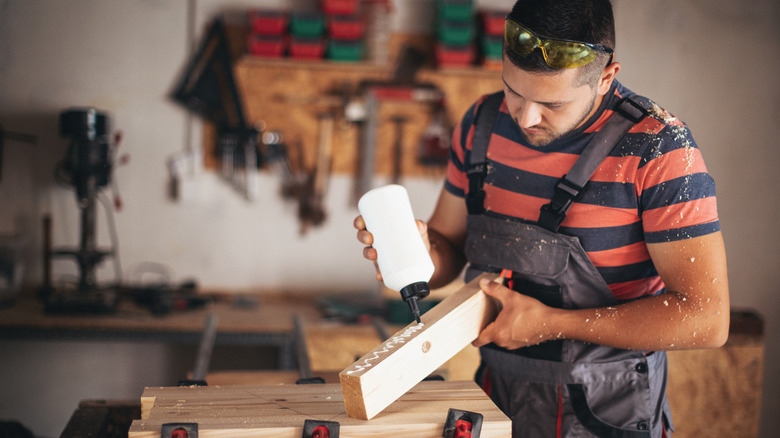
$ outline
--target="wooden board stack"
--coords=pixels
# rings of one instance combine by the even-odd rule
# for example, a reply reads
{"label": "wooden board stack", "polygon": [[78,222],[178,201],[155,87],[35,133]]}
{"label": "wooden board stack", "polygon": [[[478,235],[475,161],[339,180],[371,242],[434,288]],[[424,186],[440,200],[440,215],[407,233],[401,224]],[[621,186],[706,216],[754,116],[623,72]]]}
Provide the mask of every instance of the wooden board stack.
{"label": "wooden board stack", "polygon": [[129,438],[159,438],[162,425],[168,423],[198,423],[198,437],[301,438],[305,420],[331,421],[340,423],[340,437],[407,437],[412,438],[441,437],[449,408],[476,412],[484,415],[480,437],[508,437],[511,433],[511,422],[472,381],[447,382],[434,381],[420,383],[369,422],[346,416],[340,385],[336,384],[245,386],[176,387],[146,388],[142,397],[142,419],[134,421],[129,431]]}

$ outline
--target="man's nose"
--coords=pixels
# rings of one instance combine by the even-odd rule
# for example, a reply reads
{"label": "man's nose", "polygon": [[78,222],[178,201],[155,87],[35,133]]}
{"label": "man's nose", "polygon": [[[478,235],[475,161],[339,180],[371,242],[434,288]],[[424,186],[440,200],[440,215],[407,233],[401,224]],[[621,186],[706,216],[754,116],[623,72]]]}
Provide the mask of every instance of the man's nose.
{"label": "man's nose", "polygon": [[518,125],[522,128],[530,128],[539,124],[540,124],[542,119],[541,114],[541,108],[537,105],[532,103],[524,105],[518,110],[517,115],[517,121]]}

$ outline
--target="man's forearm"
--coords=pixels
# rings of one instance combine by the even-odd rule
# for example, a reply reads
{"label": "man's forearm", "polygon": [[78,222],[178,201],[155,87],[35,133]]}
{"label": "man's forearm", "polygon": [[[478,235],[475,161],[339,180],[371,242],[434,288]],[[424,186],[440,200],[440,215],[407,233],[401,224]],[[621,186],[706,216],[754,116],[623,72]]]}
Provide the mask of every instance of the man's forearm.
{"label": "man's forearm", "polygon": [[729,302],[726,287],[715,282],[709,289],[686,295],[676,292],[671,292],[614,306],[585,309],[560,309],[547,306],[535,299],[508,289],[496,282],[485,281],[480,285],[485,293],[501,302],[502,308],[495,321],[486,327],[475,342],[476,347],[492,342],[509,350],[537,344],[553,339],[570,339],[618,348],[648,351],[720,347],[727,341],[729,326]]}
{"label": "man's forearm", "polygon": [[429,283],[432,288],[436,288],[445,286],[454,280],[461,272],[465,264],[465,259],[462,250],[449,241],[434,229],[428,227],[428,237],[431,248],[431,257],[435,266],[435,271],[432,278]]}
{"label": "man's forearm", "polygon": [[639,350],[666,350],[721,347],[727,338],[729,323],[729,306],[714,300],[700,300],[696,302],[672,291],[665,294],[611,307],[575,310],[552,310],[548,326],[558,333],[551,333],[552,338],[562,338],[573,339],[620,348]]}

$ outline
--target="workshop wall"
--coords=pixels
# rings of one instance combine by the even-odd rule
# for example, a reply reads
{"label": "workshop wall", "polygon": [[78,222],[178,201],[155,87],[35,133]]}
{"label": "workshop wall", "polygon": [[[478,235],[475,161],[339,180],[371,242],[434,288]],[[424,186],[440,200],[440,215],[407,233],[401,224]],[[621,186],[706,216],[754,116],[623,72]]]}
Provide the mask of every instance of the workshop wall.
{"label": "workshop wall", "polygon": [[[117,168],[114,176],[125,207],[115,215],[122,272],[129,279],[148,263],[163,265],[174,282],[193,277],[203,288],[242,291],[286,288],[337,291],[376,291],[372,265],[364,261],[351,224],[357,212],[351,199],[352,179],[347,175],[334,175],[327,190],[327,223],[301,236],[295,206],[279,196],[279,178],[268,172],[261,173],[259,198],[249,202],[210,171],[195,172],[193,194],[182,201],[170,198],[168,159],[184,152],[198,151],[204,145],[202,123],[168,98],[207,22],[222,12],[240,13],[250,7],[309,6],[310,1],[259,0],[119,1],[87,0],[0,0],[0,124],[6,130],[35,135],[35,145],[6,140],[0,177],[0,236],[21,235],[27,243],[25,284],[38,285],[42,274],[41,215],[52,214],[54,245],[76,245],[79,237],[79,216],[72,188],[56,184],[52,171],[64,155],[68,141],[58,136],[58,114],[70,106],[92,106],[107,111],[115,128],[124,132],[119,154],[130,154],[129,164]],[[618,79],[634,90],[653,98],[690,125],[717,184],[720,214],[728,251],[732,305],[757,308],[766,318],[767,340],[780,336],[780,297],[774,272],[780,256],[780,241],[773,220],[780,212],[780,197],[769,191],[780,184],[775,166],[780,160],[780,151],[775,144],[780,135],[780,86],[774,74],[780,67],[776,54],[780,48],[780,5],[772,0],[658,0],[646,1],[614,0],[618,35],[616,59],[624,65]],[[780,425],[780,377],[770,371],[780,367],[780,346],[767,343],[762,436],[769,437]],[[394,30],[415,33],[429,28],[434,0],[400,0],[392,24]],[[428,217],[442,184],[439,178],[405,178],[415,212],[420,218]],[[149,381],[131,373],[119,378],[117,397],[135,398]],[[76,402],[42,423],[50,428],[35,432],[50,436],[58,435]],[[108,219],[101,207],[98,216],[98,242],[110,247]],[[60,349],[51,348],[58,359],[51,367],[80,363]],[[130,348],[101,358],[110,366],[136,351]],[[75,274],[74,265],[58,261],[53,275]],[[107,262],[99,271],[100,280],[114,279],[113,264]],[[511,6],[512,0],[483,0],[480,4]],[[88,390],[72,397],[92,397]],[[24,349],[30,362],[37,357]],[[20,392],[26,380],[15,382]]]}

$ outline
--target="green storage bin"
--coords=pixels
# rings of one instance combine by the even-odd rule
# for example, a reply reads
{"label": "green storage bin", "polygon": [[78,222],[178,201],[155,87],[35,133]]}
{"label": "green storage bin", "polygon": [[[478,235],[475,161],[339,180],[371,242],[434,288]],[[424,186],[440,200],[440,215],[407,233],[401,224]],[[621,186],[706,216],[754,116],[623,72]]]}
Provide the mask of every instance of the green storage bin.
{"label": "green storage bin", "polygon": [[437,10],[438,8],[438,15],[441,20],[470,20],[474,15],[473,1],[468,0],[438,0]]}
{"label": "green storage bin", "polygon": [[503,53],[503,36],[483,35],[482,38],[482,47],[485,58],[493,60],[501,60]]}
{"label": "green storage bin", "polygon": [[327,58],[334,61],[340,61],[353,62],[362,60],[364,58],[365,48],[364,44],[362,40],[348,40],[330,39],[328,45]]}
{"label": "green storage bin", "polygon": [[325,32],[325,26],[323,14],[313,13],[296,13],[291,16],[290,23],[290,31],[293,36],[301,38],[317,38],[323,36]]}
{"label": "green storage bin", "polygon": [[444,44],[457,46],[470,44],[474,40],[475,32],[475,25],[473,20],[463,21],[453,21],[452,20],[439,22],[437,33],[438,41]]}

